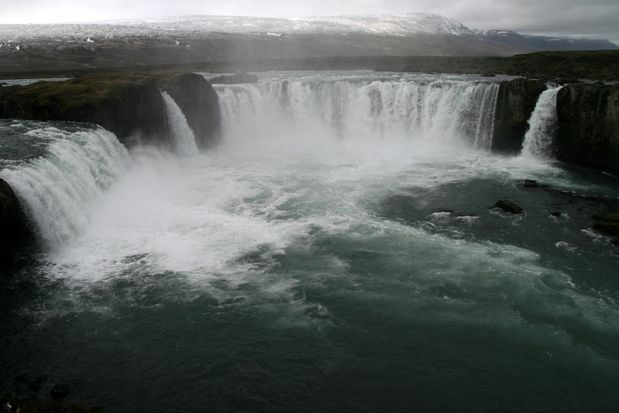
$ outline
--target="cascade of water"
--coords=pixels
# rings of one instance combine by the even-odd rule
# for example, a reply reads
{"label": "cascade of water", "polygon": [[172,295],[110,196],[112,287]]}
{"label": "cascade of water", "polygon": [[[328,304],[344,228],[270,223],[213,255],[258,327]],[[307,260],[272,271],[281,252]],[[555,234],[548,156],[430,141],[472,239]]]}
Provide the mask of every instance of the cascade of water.
{"label": "cascade of water", "polygon": [[54,247],[76,236],[87,225],[91,208],[103,191],[121,176],[128,168],[131,162],[128,152],[112,133],[100,128],[96,129],[86,129],[70,132],[51,127],[30,131],[29,135],[53,141],[48,148],[46,155],[1,171],[0,176],[7,181],[16,192],[30,219],[34,223],[41,241],[49,247]]}
{"label": "cascade of water", "polygon": [[403,80],[374,81],[344,80],[317,80],[285,80],[269,81],[257,84],[217,86],[222,111],[224,134],[230,139],[282,138],[287,139],[313,139],[317,136],[345,139],[403,138],[439,142],[463,141],[477,148],[486,149],[490,148],[494,125],[494,117],[499,85],[492,83],[452,80],[419,81]]}
{"label": "cascade of water", "polygon": [[167,115],[171,133],[173,140],[175,149],[178,154],[186,156],[196,154],[199,152],[197,147],[194,133],[188,124],[185,116],[180,108],[171,96],[166,92],[162,91],[161,93],[166,105]]}
{"label": "cascade of water", "polygon": [[554,139],[557,131],[557,96],[562,87],[551,86],[541,94],[529,122],[530,127],[525,136],[522,151],[522,156],[537,157],[548,157],[552,155]]}

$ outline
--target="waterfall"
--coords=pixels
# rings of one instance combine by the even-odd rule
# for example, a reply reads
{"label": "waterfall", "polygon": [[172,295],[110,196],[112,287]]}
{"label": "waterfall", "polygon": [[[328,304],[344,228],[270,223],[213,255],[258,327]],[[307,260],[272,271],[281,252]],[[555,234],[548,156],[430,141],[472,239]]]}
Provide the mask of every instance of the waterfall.
{"label": "waterfall", "polygon": [[253,84],[216,86],[221,105],[224,135],[228,139],[256,139],[278,136],[283,139],[313,139],[317,136],[327,136],[333,139],[385,139],[402,138],[444,143],[463,142],[480,149],[490,149],[499,84],[492,83],[454,80],[437,80],[431,81],[403,79],[391,80],[324,80],[316,77],[302,80],[276,80]]}
{"label": "waterfall", "polygon": [[89,222],[89,212],[104,190],[119,178],[128,168],[131,162],[128,152],[112,133],[101,128],[93,129],[83,128],[71,132],[52,127],[29,131],[27,135],[51,142],[47,149],[46,155],[6,168],[0,172],[0,177],[7,181],[17,194],[29,218],[34,224],[40,240],[48,247],[54,247],[76,237]]}
{"label": "waterfall", "polygon": [[541,94],[529,122],[529,129],[525,135],[522,152],[523,156],[538,157],[548,157],[552,155],[554,139],[557,131],[558,122],[557,115],[557,96],[562,87],[549,86],[549,88]]}
{"label": "waterfall", "polygon": [[199,152],[197,147],[194,133],[188,124],[185,116],[180,108],[171,96],[166,92],[160,91],[166,105],[167,116],[171,134],[176,152],[181,155],[188,156]]}

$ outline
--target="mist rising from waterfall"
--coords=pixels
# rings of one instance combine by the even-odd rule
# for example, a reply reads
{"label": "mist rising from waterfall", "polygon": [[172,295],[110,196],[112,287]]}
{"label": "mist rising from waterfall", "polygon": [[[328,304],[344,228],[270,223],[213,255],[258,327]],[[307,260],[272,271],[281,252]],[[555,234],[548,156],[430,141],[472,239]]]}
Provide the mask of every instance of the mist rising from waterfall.
{"label": "mist rising from waterfall", "polygon": [[170,95],[166,92],[162,91],[161,94],[166,106],[169,130],[175,150],[180,155],[187,156],[199,153],[196,142],[194,133],[187,123],[187,119],[178,105]]}
{"label": "mist rising from waterfall", "polygon": [[[497,80],[362,72],[263,73],[258,84],[216,85],[222,111],[223,138],[220,146],[196,154],[185,116],[170,96],[165,95],[170,145],[133,147],[129,153],[112,134],[92,125],[0,120],[4,158],[0,175],[13,187],[44,245],[41,249],[25,251],[24,270],[3,279],[1,325],[7,326],[0,363],[9,367],[22,360],[32,361],[14,374],[68,379],[76,396],[100,395],[108,407],[141,405],[144,411],[258,410],[263,411],[387,411],[422,405],[433,411],[456,411],[471,401],[472,410],[520,405],[526,393],[526,410],[584,406],[564,396],[575,395],[597,412],[616,401],[597,390],[613,389],[619,374],[619,292],[616,287],[617,249],[585,228],[598,210],[600,195],[619,200],[619,188],[613,177],[582,175],[542,159],[496,156],[488,150],[493,132]],[[515,200],[526,213],[516,216],[488,209],[499,199]],[[515,183],[529,178],[559,190],[530,190]],[[389,400],[365,390],[376,388],[376,377],[385,378]],[[8,376],[0,380],[7,388],[29,384]]]}
{"label": "mist rising from waterfall", "polygon": [[126,174],[131,162],[128,152],[112,133],[100,128],[69,131],[50,127],[27,132],[31,136],[51,141],[46,155],[30,161],[24,164],[2,170],[0,176],[8,182],[18,195],[30,219],[35,225],[35,230],[40,239],[47,247],[55,248],[79,235],[88,224],[92,209],[104,191]]}
{"label": "mist rising from waterfall", "polygon": [[367,144],[390,146],[402,141],[418,145],[451,146],[458,145],[481,149],[490,149],[499,84],[449,79],[418,79],[404,78],[369,79],[332,76],[314,76],[306,79],[271,79],[255,84],[216,86],[219,95],[223,118],[224,142],[231,145],[238,140],[241,147],[254,144],[262,146],[272,143],[274,147],[294,146],[312,150],[317,146],[329,147],[339,142],[360,146]]}

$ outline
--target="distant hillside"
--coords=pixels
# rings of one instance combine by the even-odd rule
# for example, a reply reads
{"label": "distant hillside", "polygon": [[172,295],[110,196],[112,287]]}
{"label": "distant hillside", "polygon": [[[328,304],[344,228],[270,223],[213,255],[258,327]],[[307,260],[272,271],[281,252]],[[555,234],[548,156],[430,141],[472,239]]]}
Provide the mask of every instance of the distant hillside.
{"label": "distant hillside", "polygon": [[59,71],[149,66],[261,60],[377,56],[509,56],[520,53],[548,50],[611,50],[619,47],[606,40],[555,38],[523,35],[508,31],[475,31],[458,22],[441,16],[425,14],[412,14],[403,16],[357,16],[283,19],[243,17],[193,16],[158,20],[113,22],[94,24],[35,25],[0,25],[0,73],[23,73],[42,69]]}
{"label": "distant hillside", "polygon": [[414,57],[406,58],[399,62],[384,62],[375,67],[381,70],[389,70],[432,73],[458,73],[501,74],[549,80],[557,79],[563,81],[590,80],[619,81],[619,51],[583,51],[577,52],[561,51],[559,52],[539,52],[508,57]]}

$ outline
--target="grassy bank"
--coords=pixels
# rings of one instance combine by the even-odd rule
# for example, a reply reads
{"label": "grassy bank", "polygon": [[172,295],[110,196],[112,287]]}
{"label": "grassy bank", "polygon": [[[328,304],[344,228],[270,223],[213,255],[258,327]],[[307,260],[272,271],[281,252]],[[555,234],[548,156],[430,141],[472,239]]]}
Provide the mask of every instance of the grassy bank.
{"label": "grassy bank", "polygon": [[619,51],[591,51],[589,52],[542,52],[505,57],[414,56],[389,56],[378,57],[372,56],[257,60],[209,62],[187,64],[110,68],[102,67],[74,70],[41,70],[33,68],[25,68],[18,72],[0,72],[0,78],[17,78],[61,76],[77,77],[87,74],[108,73],[155,72],[180,70],[185,71],[229,72],[238,70],[253,71],[280,70],[352,70],[356,69],[437,73],[450,73],[501,74],[550,80],[558,78],[565,79],[589,79],[609,81],[619,81]]}

